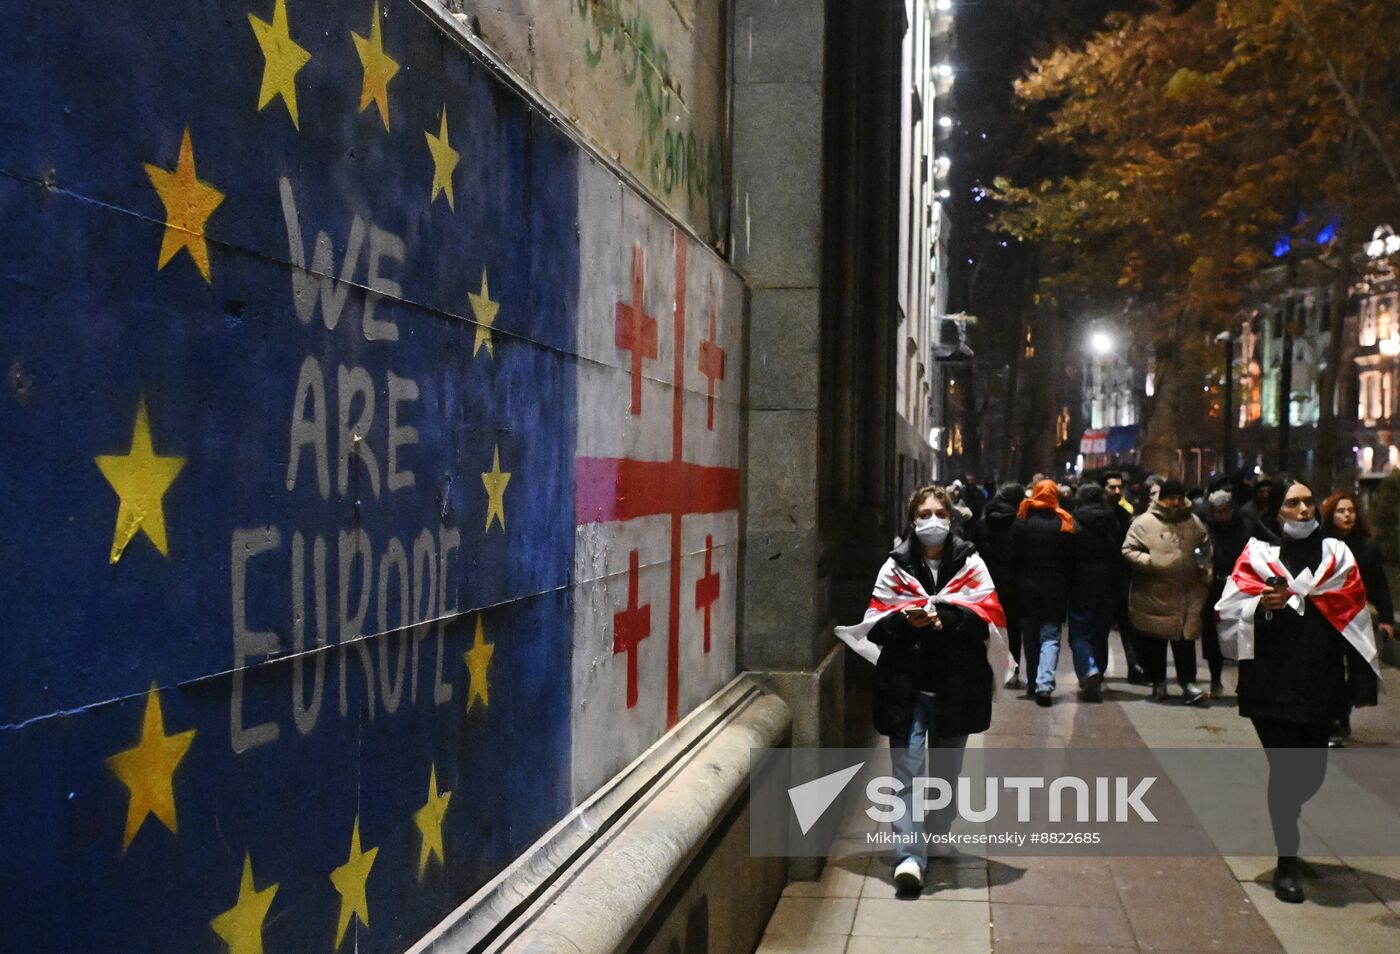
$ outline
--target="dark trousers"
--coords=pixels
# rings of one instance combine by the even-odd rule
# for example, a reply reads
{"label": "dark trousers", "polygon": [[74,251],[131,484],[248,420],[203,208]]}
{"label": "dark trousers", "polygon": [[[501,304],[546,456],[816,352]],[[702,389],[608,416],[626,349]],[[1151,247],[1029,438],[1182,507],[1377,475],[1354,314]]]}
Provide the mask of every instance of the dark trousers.
{"label": "dark trousers", "polygon": [[1300,838],[1298,825],[1302,807],[1320,788],[1325,778],[1328,754],[1327,744],[1331,726],[1325,723],[1315,725],[1252,717],[1252,722],[1263,746],[1269,763],[1268,802],[1271,824],[1280,858],[1298,855]]}
{"label": "dark trousers", "polygon": [[1106,674],[1108,662],[1108,643],[1116,608],[1112,601],[1083,600],[1071,605],[1068,616],[1069,637],[1072,647],[1077,640],[1087,642],[1091,648],[1093,660],[1097,669]]}
{"label": "dark trousers", "polygon": [[1218,626],[1213,602],[1207,605],[1203,613],[1202,628],[1202,650],[1208,665],[1212,683],[1220,683],[1223,670],[1223,655],[1220,648],[1219,641]]}
{"label": "dark trousers", "polygon": [[1139,658],[1143,669],[1150,681],[1157,683],[1166,681],[1166,661],[1167,647],[1170,642],[1178,684],[1183,685],[1194,681],[1196,677],[1197,661],[1194,641],[1185,639],[1169,640],[1143,635],[1138,642]]}
{"label": "dark trousers", "polygon": [[1119,633],[1124,653],[1125,662],[1129,670],[1142,668],[1139,649],[1140,637],[1131,623],[1128,607],[1126,592],[1120,593],[1117,611]]}
{"label": "dark trousers", "polygon": [[1050,637],[1051,632],[1057,640],[1062,623],[1057,620],[1047,619],[1023,612],[1020,619],[1021,640],[1026,664],[1024,670],[1028,691],[1034,691],[1040,663],[1041,645],[1043,640]]}
{"label": "dark trousers", "polygon": [[1011,656],[1019,666],[1021,661],[1022,640],[1019,613],[1015,611],[1006,611],[1008,646]]}

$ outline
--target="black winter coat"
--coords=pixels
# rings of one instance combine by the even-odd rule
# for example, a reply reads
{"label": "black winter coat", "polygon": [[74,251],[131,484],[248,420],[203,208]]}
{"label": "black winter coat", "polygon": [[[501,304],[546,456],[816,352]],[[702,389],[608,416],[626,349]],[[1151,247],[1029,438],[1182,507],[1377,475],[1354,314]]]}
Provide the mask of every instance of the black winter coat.
{"label": "black winter coat", "polygon": [[1070,592],[1071,603],[1076,606],[1117,601],[1125,567],[1121,551],[1122,537],[1119,531],[1120,523],[1108,504],[1085,504],[1074,511],[1076,530],[1072,537],[1073,561]]}
{"label": "black winter coat", "polygon": [[1062,622],[1066,619],[1074,553],[1073,535],[1062,531],[1059,517],[1050,510],[1030,510],[1025,519],[1016,520],[1012,529],[1020,617],[1052,622]]}
{"label": "black winter coat", "polygon": [[1381,549],[1374,540],[1354,533],[1342,538],[1355,557],[1366,591],[1368,601],[1376,607],[1379,616],[1378,623],[1394,624],[1394,608]]}
{"label": "black winter coat", "polygon": [[[1223,592],[1225,582],[1230,576],[1239,557],[1250,539],[1250,532],[1239,512],[1233,512],[1231,520],[1222,526],[1206,518],[1205,522],[1211,539],[1213,551],[1213,565],[1212,592],[1215,598],[1211,601],[1212,606]],[[1214,612],[1208,606],[1207,612]]]}
{"label": "black winter coat", "polygon": [[1017,618],[1019,606],[1015,571],[1016,567],[1012,528],[1016,520],[1017,505],[1003,500],[994,499],[986,505],[982,518],[972,525],[972,541],[988,567],[1000,601],[1009,621]]}
{"label": "black winter coat", "polygon": [[[990,726],[994,677],[987,656],[988,625],[979,616],[964,608],[939,603],[936,610],[943,629],[917,628],[900,613],[889,614],[869,632],[868,639],[882,648],[874,675],[872,701],[874,727],[883,734],[902,741],[908,738],[919,689],[931,690],[936,697],[934,731],[939,738],[983,732]],[[916,577],[927,593],[936,590],[911,527],[902,542],[890,555],[902,570]],[[961,537],[949,537],[939,564],[939,581],[948,582],[959,572],[977,549]]]}
{"label": "black winter coat", "polygon": [[[1327,724],[1344,713],[1349,705],[1375,705],[1378,688],[1372,670],[1339,632],[1324,617],[1311,600],[1306,600],[1303,617],[1286,608],[1268,613],[1258,609],[1255,618],[1254,659],[1240,661],[1238,687],[1239,715],[1314,725]],[[1289,572],[1295,575],[1306,568],[1318,569],[1322,559],[1322,534],[1319,530],[1303,540],[1283,539],[1279,557]]]}

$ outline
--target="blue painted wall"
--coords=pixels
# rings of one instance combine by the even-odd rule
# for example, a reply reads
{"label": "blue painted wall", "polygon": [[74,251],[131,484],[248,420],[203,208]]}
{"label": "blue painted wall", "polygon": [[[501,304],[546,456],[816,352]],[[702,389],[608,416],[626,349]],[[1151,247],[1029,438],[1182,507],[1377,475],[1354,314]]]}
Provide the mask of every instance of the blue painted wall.
{"label": "blue painted wall", "polygon": [[[259,934],[267,950],[331,950],[345,903],[330,874],[347,861],[357,817],[362,850],[379,849],[365,881],[368,925],[352,916],[341,949],[400,951],[508,862],[568,808],[575,301],[578,278],[576,147],[405,0],[379,3],[383,48],[400,68],[387,85],[388,129],[374,101],[360,109],[364,74],[352,33],[371,37],[372,3],[286,3],[289,37],[311,57],[294,75],[299,130],[283,94],[258,107],[266,62],[248,15],[274,23],[273,0],[61,6],[4,1],[6,94],[0,105],[0,351],[7,378],[0,404],[0,579],[0,951],[215,951],[229,946],[210,923],[236,905],[246,856],[257,892],[277,884]],[[148,813],[125,845],[132,789],[108,759],[137,747],[157,699],[165,737],[189,741],[169,777],[177,828]],[[128,456],[143,402],[154,454],[184,464],[113,563],[121,499],[97,458]],[[176,171],[188,128],[196,177],[224,196],[205,222],[208,280],[188,246],[157,267],[170,215],[145,165]],[[306,263],[325,232],[339,276],[359,217],[365,237],[337,326],[327,329],[322,305],[299,315],[285,192],[291,195]],[[354,456],[339,490],[342,377],[371,381],[375,416],[362,440],[377,460],[377,478]],[[317,410],[296,391],[308,358],[324,377],[329,490],[321,495],[313,445],[300,447],[288,486],[294,422]],[[395,410],[419,438],[395,451],[413,486],[388,489],[390,375],[417,385]],[[419,872],[424,837],[413,813],[427,802],[430,769],[450,799],[442,824],[443,852]],[[379,247],[379,274],[400,287],[376,298],[373,318],[397,327],[398,341],[366,338],[370,249]],[[424,133],[438,134],[447,108],[454,207],[433,190],[435,167]],[[483,269],[498,308],[489,348],[476,346]],[[302,553],[303,652],[294,663],[294,550]],[[491,520],[485,482],[499,448],[505,522]],[[479,625],[491,652],[482,687],[466,664]],[[325,630],[317,623],[315,554],[325,545]],[[246,611],[247,647],[269,632],[270,650],[239,653],[234,620]],[[321,671],[319,711],[296,724],[294,680],[309,708]],[[340,632],[341,606],[353,622],[363,599],[364,625]],[[362,538],[373,555],[341,569]],[[162,555],[150,530],[162,519],[168,547]],[[352,423],[365,407],[359,392],[348,406]]]}

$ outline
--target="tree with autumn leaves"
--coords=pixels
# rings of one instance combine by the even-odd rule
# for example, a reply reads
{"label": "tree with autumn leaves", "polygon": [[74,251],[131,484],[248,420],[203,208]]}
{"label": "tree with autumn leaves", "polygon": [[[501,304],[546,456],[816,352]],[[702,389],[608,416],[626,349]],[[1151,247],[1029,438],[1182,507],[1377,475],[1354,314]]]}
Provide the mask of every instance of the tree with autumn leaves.
{"label": "tree with autumn leaves", "polygon": [[1329,348],[1318,379],[1321,408],[1313,480],[1330,487],[1337,453],[1333,400],[1343,359],[1344,321],[1361,247],[1376,226],[1400,212],[1400,65],[1400,4],[1390,0],[1163,0],[1140,14],[1112,14],[1088,40],[1035,61],[1017,85],[1017,96],[1041,121],[1039,140],[1051,150],[1054,173],[1036,181],[997,180],[994,194],[1002,205],[993,227],[1041,248],[1045,295],[1098,296],[1111,292],[1132,300],[1138,319],[1133,336],[1151,357],[1157,386],[1149,407],[1142,462],[1149,470],[1170,471],[1191,422],[1184,417],[1205,380],[1215,335],[1238,317],[1261,270],[1275,264],[1279,237],[1292,234],[1283,266],[1322,274],[1333,287]]}

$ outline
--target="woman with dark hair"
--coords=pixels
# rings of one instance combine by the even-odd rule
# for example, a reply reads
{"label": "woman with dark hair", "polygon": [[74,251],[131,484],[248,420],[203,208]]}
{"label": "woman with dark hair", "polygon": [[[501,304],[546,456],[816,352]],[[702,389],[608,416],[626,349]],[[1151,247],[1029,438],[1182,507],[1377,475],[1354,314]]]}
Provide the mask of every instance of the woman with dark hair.
{"label": "woman with dark hair", "polygon": [[[1324,533],[1346,543],[1356,560],[1369,604],[1373,610],[1376,628],[1386,641],[1394,637],[1394,610],[1382,552],[1374,539],[1372,530],[1354,493],[1337,491],[1330,495],[1321,506]],[[1351,706],[1347,705],[1334,723],[1329,742],[1330,747],[1342,748],[1351,734],[1350,718]]]}
{"label": "woman with dark hair", "polygon": [[1020,628],[1019,602],[1015,571],[1015,554],[1012,536],[1012,529],[1021,503],[1025,498],[1025,486],[1015,482],[1002,484],[991,501],[986,504],[981,517],[972,525],[971,539],[986,563],[1006,617],[1010,652],[1015,664],[1010,687],[1020,688],[1022,642]]}
{"label": "woman with dark hair", "polygon": [[934,749],[934,773],[946,779],[958,776],[968,735],[985,731],[990,724],[994,686],[1004,683],[1010,664],[1004,636],[1005,619],[989,571],[973,545],[952,531],[953,503],[943,486],[927,486],[915,491],[908,504],[909,526],[879,573],[863,622],[852,627],[837,627],[836,635],[876,666],[872,698],[874,727],[889,738],[893,775],[902,782],[903,811],[892,824],[900,851],[893,878],[900,893],[916,892],[922,886],[930,835],[947,835],[952,823],[954,806],[932,813],[931,834],[922,834],[912,815],[912,778],[926,774],[926,749]]}
{"label": "woman with dark hair", "polygon": [[1252,537],[1236,563],[1218,604],[1221,648],[1225,655],[1239,660],[1239,715],[1251,719],[1269,760],[1268,806],[1279,858],[1273,882],[1277,898],[1294,904],[1305,900],[1297,855],[1300,842],[1298,823],[1303,804],[1320,788],[1326,771],[1328,739],[1335,716],[1348,705],[1375,705],[1380,668],[1374,633],[1356,560],[1347,545],[1322,533],[1312,490],[1303,483],[1279,481],[1284,496],[1275,516],[1282,542]]}

